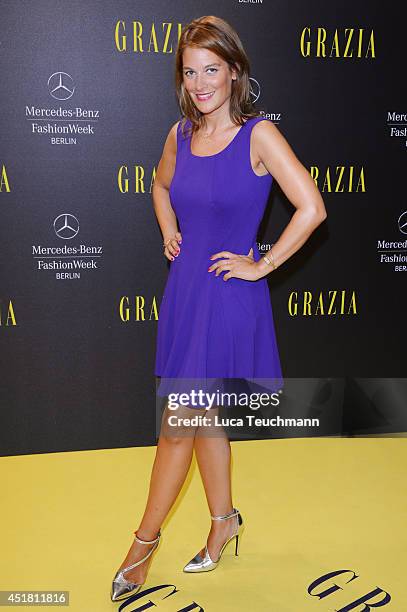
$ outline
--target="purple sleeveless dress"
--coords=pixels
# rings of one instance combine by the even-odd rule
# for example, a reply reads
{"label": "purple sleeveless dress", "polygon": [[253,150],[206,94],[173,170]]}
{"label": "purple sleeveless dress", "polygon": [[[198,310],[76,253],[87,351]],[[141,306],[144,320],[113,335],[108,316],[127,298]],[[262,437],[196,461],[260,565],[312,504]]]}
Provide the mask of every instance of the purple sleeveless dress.
{"label": "purple sleeveless dress", "polygon": [[[157,394],[164,396],[171,392],[189,392],[191,379],[204,388],[214,388],[204,382],[217,380],[216,388],[222,391],[222,379],[245,379],[255,384],[253,388],[270,393],[282,388],[282,375],[275,333],[267,277],[254,281],[233,278],[223,281],[224,271],[217,276],[207,268],[215,262],[209,256],[223,250],[246,255],[252,246],[255,261],[261,258],[256,241],[258,229],[266,207],[273,179],[270,173],[260,177],[253,172],[250,159],[250,139],[253,126],[264,118],[256,117],[247,120],[232,140],[221,152],[207,156],[198,156],[191,153],[191,137],[183,135],[178,123],[176,166],[169,192],[171,204],[178,219],[182,240],[179,254],[170,264],[170,271],[160,306],[158,322],[155,373],[161,380]],[[191,126],[187,119],[186,128]]]}

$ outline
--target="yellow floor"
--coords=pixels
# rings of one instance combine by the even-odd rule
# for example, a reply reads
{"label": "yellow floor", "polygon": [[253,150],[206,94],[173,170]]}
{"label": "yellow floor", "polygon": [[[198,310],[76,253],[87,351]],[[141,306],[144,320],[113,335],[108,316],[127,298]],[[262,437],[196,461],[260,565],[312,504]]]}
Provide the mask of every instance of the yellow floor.
{"label": "yellow floor", "polygon": [[[391,594],[391,602],[379,609],[401,612],[407,609],[407,587],[405,577],[407,562],[406,478],[407,450],[405,439],[367,438],[363,439],[315,438],[260,441],[232,442],[234,502],[246,520],[238,557],[234,557],[234,543],[228,547],[218,568],[207,574],[184,574],[181,567],[203,546],[210,522],[198,470],[194,463],[188,480],[168,522],[164,525],[162,541],[151,565],[146,587],[172,583],[179,590],[163,601],[160,594],[150,599],[157,605],[147,609],[178,612],[195,601],[207,612],[229,611],[328,612],[339,610],[378,587]],[[101,612],[119,609],[119,603],[111,603],[109,595],[111,580],[129,547],[144,505],[155,447],[151,447],[6,457],[0,458],[0,473],[4,496],[0,512],[2,530],[1,545],[0,590],[67,590],[71,593],[69,610],[77,612]],[[322,591],[335,583],[343,588],[320,600],[307,592],[308,586],[323,574],[342,569],[353,570],[359,577],[348,584],[349,576],[335,579],[315,591]],[[123,609],[135,611],[148,597]],[[359,605],[352,610],[360,612],[366,608]],[[375,603],[382,599],[382,594],[369,603]],[[33,609],[20,605],[19,610]]]}

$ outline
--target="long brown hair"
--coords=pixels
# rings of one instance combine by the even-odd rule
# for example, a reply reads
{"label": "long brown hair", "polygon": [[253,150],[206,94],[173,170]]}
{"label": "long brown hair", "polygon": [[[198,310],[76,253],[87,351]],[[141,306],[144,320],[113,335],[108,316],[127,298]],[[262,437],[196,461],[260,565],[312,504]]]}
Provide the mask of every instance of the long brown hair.
{"label": "long brown hair", "polygon": [[208,49],[223,59],[229,66],[237,71],[237,79],[232,81],[232,89],[230,101],[230,116],[233,122],[238,125],[243,125],[245,119],[259,116],[259,112],[254,107],[250,97],[250,66],[248,58],[238,34],[228,22],[216,16],[204,16],[194,20],[183,28],[178,44],[175,61],[175,78],[176,92],[180,109],[183,116],[181,123],[183,134],[187,118],[191,123],[191,134],[203,126],[202,114],[194,104],[184,86],[183,79],[183,65],[182,56],[186,47],[198,47]]}

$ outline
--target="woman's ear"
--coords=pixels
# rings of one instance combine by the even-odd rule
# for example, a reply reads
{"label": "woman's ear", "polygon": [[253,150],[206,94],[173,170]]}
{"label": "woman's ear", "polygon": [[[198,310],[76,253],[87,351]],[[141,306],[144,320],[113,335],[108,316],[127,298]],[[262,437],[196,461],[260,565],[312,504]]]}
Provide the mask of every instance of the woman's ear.
{"label": "woman's ear", "polygon": [[232,80],[236,80],[238,76],[238,71],[239,73],[240,68],[239,64],[236,63],[234,67],[231,69],[232,75]]}

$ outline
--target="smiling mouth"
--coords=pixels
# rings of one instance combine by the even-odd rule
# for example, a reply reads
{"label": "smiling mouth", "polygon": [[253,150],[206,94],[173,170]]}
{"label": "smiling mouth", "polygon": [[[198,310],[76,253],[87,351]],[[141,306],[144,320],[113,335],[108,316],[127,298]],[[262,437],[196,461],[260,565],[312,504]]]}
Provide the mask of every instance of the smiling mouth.
{"label": "smiling mouth", "polygon": [[214,94],[214,92],[209,92],[211,93],[201,94],[196,94],[196,97],[199,99],[197,100],[204,101],[210,99]]}

